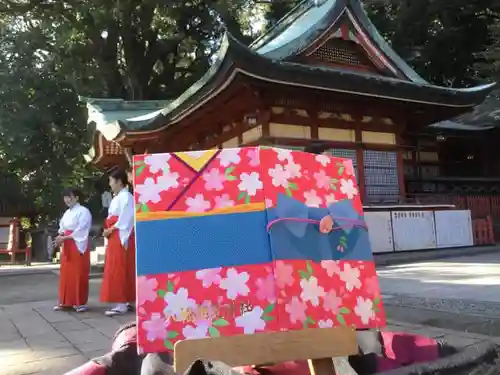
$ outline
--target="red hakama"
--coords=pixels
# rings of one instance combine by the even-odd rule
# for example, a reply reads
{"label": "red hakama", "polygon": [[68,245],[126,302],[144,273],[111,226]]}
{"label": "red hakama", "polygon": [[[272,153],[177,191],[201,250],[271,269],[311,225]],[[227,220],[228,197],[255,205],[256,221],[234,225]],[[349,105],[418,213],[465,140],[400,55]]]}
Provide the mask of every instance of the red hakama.
{"label": "red hakama", "polygon": [[[64,307],[83,306],[87,304],[89,292],[90,253],[89,247],[83,254],[79,252],[74,239],[66,239],[62,245],[62,254],[60,270],[59,295],[59,305]],[[70,230],[63,233],[66,236],[72,234]]]}
{"label": "red hakama", "polygon": [[[135,255],[135,234],[133,228],[131,234],[127,242],[127,250],[122,245],[118,230],[114,230],[107,238],[104,273],[101,289],[101,301],[108,303],[134,303],[136,294]],[[109,228],[117,222],[118,216],[111,216],[106,219],[105,228]]]}

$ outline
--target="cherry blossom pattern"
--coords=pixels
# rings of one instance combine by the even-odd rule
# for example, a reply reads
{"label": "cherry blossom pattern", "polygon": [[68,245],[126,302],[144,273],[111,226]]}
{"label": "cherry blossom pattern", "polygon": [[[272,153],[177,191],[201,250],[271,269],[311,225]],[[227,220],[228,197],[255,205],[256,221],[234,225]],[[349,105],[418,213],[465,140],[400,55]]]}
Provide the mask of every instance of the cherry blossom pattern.
{"label": "cherry blossom pattern", "polygon": [[160,313],[151,313],[151,318],[142,322],[142,328],[146,333],[146,339],[151,342],[157,340],[163,340],[167,337],[168,331],[167,332],[168,324],[168,320],[163,317]]}
{"label": "cherry blossom pattern", "polygon": [[273,179],[271,179],[273,186],[278,187],[288,188],[289,186],[290,173],[286,170],[284,166],[277,164],[274,168],[270,168],[268,171],[269,176]]}
{"label": "cherry blossom pattern", "polygon": [[214,207],[216,209],[221,209],[235,206],[235,202],[231,199],[229,194],[223,194],[220,196],[215,196],[214,199],[215,202]]}
{"label": "cherry blossom pattern", "polygon": [[[166,305],[164,312],[165,316],[170,317],[177,319],[182,319],[182,313],[189,310],[193,310],[196,305],[196,301],[188,296],[188,289],[182,287],[176,292],[172,291],[168,291],[164,294],[164,298]],[[169,285],[169,289],[172,289]]]}
{"label": "cherry blossom pattern", "polygon": [[[313,267],[311,261],[306,261],[306,270],[299,270],[301,292],[300,297],[304,304],[309,301],[313,307],[319,306],[320,298],[324,296],[325,292],[324,288],[318,284],[317,278],[313,276]],[[317,323],[309,316],[306,316],[305,320],[303,320],[303,327],[306,328]]]}
{"label": "cherry blossom pattern", "polygon": [[260,150],[257,148],[250,148],[247,154],[247,155],[249,159],[249,165],[252,167],[257,167],[260,163]]}
{"label": "cherry blossom pattern", "polygon": [[275,306],[274,302],[263,309],[259,305],[250,310],[245,312],[240,316],[235,318],[235,323],[237,327],[243,328],[244,334],[253,334],[257,331],[261,331],[265,330],[266,326],[266,322],[271,321],[275,319],[272,315]]}
{"label": "cherry blossom pattern", "polygon": [[171,189],[176,188],[179,186],[179,178],[180,176],[178,172],[166,171],[164,171],[163,175],[157,177],[157,186],[160,191],[167,191]]}
{"label": "cherry blossom pattern", "polygon": [[371,295],[378,297],[380,294],[378,279],[376,275],[373,276],[365,279],[364,286],[365,289],[368,294]]}
{"label": "cherry blossom pattern", "polygon": [[[276,260],[267,265],[222,267],[169,274],[151,275],[138,279],[138,313],[139,347],[146,352],[159,352],[173,349],[175,342],[183,339],[297,329],[308,327],[332,327],[344,325],[370,329],[384,324],[384,317],[374,265],[366,261],[343,260],[339,261],[328,260],[317,263],[309,261]],[[194,172],[172,156],[168,162],[168,167],[153,172],[145,161],[146,155],[135,156],[136,188],[135,198],[138,210],[142,210],[142,200],[159,197],[159,202],[146,201],[150,211],[164,211],[170,202],[180,194],[185,194],[175,209],[200,212],[231,207],[244,203],[265,203],[267,207],[275,207],[277,194],[286,193],[286,184],[295,197],[309,206],[320,207],[353,197],[361,215],[362,209],[350,161],[324,155],[310,155],[292,151],[255,148],[245,148],[219,152],[206,167],[197,181],[184,193],[182,188],[193,182]],[[281,176],[269,174],[270,169],[280,171]],[[347,236],[345,242],[339,241],[340,246],[350,246]],[[295,184],[301,188],[294,192],[290,184]],[[169,177],[159,185],[158,179],[165,176]],[[274,184],[272,180],[281,178],[281,183]],[[143,165],[139,178],[136,170]],[[136,187],[150,184],[145,189]],[[168,188],[168,194],[163,193]]]}
{"label": "cherry blossom pattern", "polygon": [[156,279],[145,276],[138,276],[137,279],[137,305],[142,306],[146,301],[154,302],[158,296],[156,290],[158,287],[158,283]]}
{"label": "cherry blossom pattern", "polygon": [[355,309],[354,307],[354,312],[360,319],[363,324],[368,324],[370,320],[374,319],[375,317],[374,306],[373,301],[367,298],[366,299],[360,296],[358,296],[356,300],[357,302]]}
{"label": "cherry blossom pattern", "polygon": [[221,289],[225,290],[227,294],[227,298],[231,300],[235,300],[239,296],[246,296],[249,294],[250,290],[247,284],[250,276],[247,272],[243,272],[239,273],[235,268],[229,268],[226,274],[226,278],[224,278],[220,281],[219,285]]}
{"label": "cherry blossom pattern", "polygon": [[209,210],[211,206],[211,205],[210,201],[206,200],[205,201],[204,194],[200,193],[193,196],[195,197],[190,197],[186,198],[186,204],[188,208],[187,208],[186,212],[205,212]]}
{"label": "cherry blossom pattern", "polygon": [[147,203],[151,202],[152,203],[157,203],[161,201],[160,190],[157,185],[153,177],[149,177],[145,179],[143,184],[137,184],[135,187],[135,191],[138,196],[138,202],[143,205],[138,208],[147,207]]}
{"label": "cherry blossom pattern", "polygon": [[346,195],[348,199],[353,199],[357,194],[358,196],[358,190],[356,186],[354,185],[354,181],[351,179],[345,180],[347,179],[341,179],[340,182],[340,190],[342,194]]}
{"label": "cherry blossom pattern", "polygon": [[194,326],[189,324],[184,326],[182,332],[183,335],[185,339],[195,339],[204,338],[208,337],[209,324],[205,321],[203,321]]}
{"label": "cherry blossom pattern", "polygon": [[243,200],[248,204],[250,201],[251,197],[255,197],[258,191],[263,189],[263,184],[261,180],[260,181],[260,176],[258,172],[245,173],[245,172],[240,175],[240,182],[238,186],[240,193],[237,199],[238,201]]}
{"label": "cherry blossom pattern", "polygon": [[330,313],[335,314],[337,320],[340,324],[344,326],[346,325],[345,316],[351,313],[350,309],[342,305],[342,298],[338,296],[336,291],[333,289],[326,293],[323,299],[323,307],[326,311]]}
{"label": "cherry blossom pattern", "polygon": [[293,266],[289,265],[282,261],[276,261],[274,271],[276,285],[280,289],[293,285],[295,280],[293,276],[293,272],[294,270]]}
{"label": "cherry blossom pattern", "polygon": [[301,165],[293,162],[294,161],[288,161],[288,163],[285,167],[286,170],[289,174],[292,179],[294,178],[298,178],[302,177],[302,173],[301,169],[302,169]]}
{"label": "cherry blossom pattern", "polygon": [[140,205],[137,205],[137,210],[141,210],[143,212],[149,212],[148,203],[156,204],[162,200],[160,193],[179,186],[179,173],[165,169],[162,174],[156,177],[147,177],[142,184],[136,184],[135,189],[137,200]]}
{"label": "cherry blossom pattern", "polygon": [[137,174],[142,172],[141,166],[143,168],[146,164],[149,168],[149,171],[154,174],[162,171],[169,170],[170,168],[168,163],[172,155],[168,153],[162,153],[160,154],[152,154],[144,156],[144,162],[137,170]]}
{"label": "cherry blossom pattern", "polygon": [[240,154],[239,156],[240,150],[239,148],[228,148],[230,149],[225,149],[221,150],[218,156],[219,162],[221,166],[226,167],[227,167],[232,164],[236,164],[240,163],[241,159]]}
{"label": "cherry blossom pattern", "polygon": [[334,314],[337,314],[342,304],[342,298],[337,295],[336,291],[333,289],[324,294],[323,299],[323,307],[325,311],[330,312]]}
{"label": "cherry blossom pattern", "polygon": [[277,154],[277,157],[279,161],[282,161],[293,162],[293,155],[292,150],[276,148],[274,148],[274,150]]}
{"label": "cherry blossom pattern", "polygon": [[[210,269],[171,274],[162,276],[162,281],[157,280],[158,285],[166,285],[166,290],[157,290],[158,297],[154,303],[147,302],[145,314],[139,314],[140,344],[147,352],[165,349],[172,350],[176,341],[189,338],[204,337],[214,337],[245,333],[250,334],[265,331],[338,326],[374,327],[382,325],[384,320],[380,298],[368,292],[367,288],[354,288],[350,293],[347,289],[350,283],[357,285],[356,276],[360,280],[361,286],[376,275],[373,263],[357,261],[324,261],[317,263],[310,261],[290,261],[278,260],[267,266],[259,266],[258,277],[255,272],[256,268],[238,267]],[[272,286],[266,291],[266,284],[272,285],[270,275],[275,274],[276,302],[270,303],[264,296],[272,297]],[[148,329],[159,333],[149,333],[150,340],[143,324],[147,321],[153,320],[153,313],[159,314],[164,320],[147,324]],[[241,284],[232,291],[234,299],[228,297],[227,285]],[[283,313],[278,320],[274,311]],[[319,299],[319,304],[315,307],[315,299]],[[246,290],[245,284],[249,291],[245,297]],[[166,329],[166,338],[162,341]],[[186,293],[183,289],[194,292]],[[232,304],[233,308],[224,307]],[[274,306],[280,306],[279,311]]]}
{"label": "cherry blossom pattern", "polygon": [[276,302],[276,283],[274,275],[272,273],[267,275],[267,277],[263,278],[258,278],[255,282],[257,288],[256,297],[260,300],[266,300],[272,303]]}
{"label": "cherry blossom pattern", "polygon": [[343,162],[342,162],[345,169],[344,173],[349,176],[353,176],[355,175],[355,171],[352,160],[348,159],[344,159]]}
{"label": "cherry blossom pattern", "polygon": [[317,191],[313,189],[314,190],[307,191],[303,193],[305,200],[305,204],[310,207],[320,207],[323,202],[322,197],[318,196]]}
{"label": "cherry blossom pattern", "polygon": [[306,314],[307,307],[305,303],[301,301],[298,297],[295,296],[291,298],[289,303],[285,305],[285,310],[289,315],[290,323],[294,324],[298,322],[305,323],[308,318]]}
{"label": "cherry blossom pattern", "polygon": [[[272,185],[276,187],[280,187],[284,188],[287,195],[292,197],[292,190],[297,190],[298,188],[297,184],[289,181],[292,177],[292,172],[296,174],[301,172],[299,167],[299,172],[297,172],[297,168],[293,169],[289,169],[288,166],[284,166],[279,164],[275,164],[274,168],[269,168],[268,173],[271,178]],[[287,164],[291,165],[295,166],[295,164]]]}
{"label": "cherry blossom pattern", "polygon": [[217,168],[213,168],[203,173],[202,177],[205,182],[205,186],[204,186],[207,191],[215,190],[216,191],[222,191],[224,188],[224,183],[226,180],[226,176]]}
{"label": "cherry blossom pattern", "polygon": [[325,320],[319,320],[318,323],[318,327],[321,328],[332,328],[334,325],[333,321],[331,319],[327,319]]}
{"label": "cherry blossom pattern", "polygon": [[320,154],[315,156],[315,160],[319,163],[324,167],[326,167],[331,161],[331,157],[327,156],[329,155]]}
{"label": "cherry blossom pattern", "polygon": [[331,182],[331,177],[326,174],[325,170],[321,169],[319,172],[315,172],[313,175],[316,181],[316,184],[317,188],[322,189],[326,189],[330,188]]}
{"label": "cherry blossom pattern", "polygon": [[208,288],[212,286],[213,285],[219,285],[221,280],[220,271],[221,273],[222,268],[221,267],[217,268],[205,269],[196,271],[196,277],[197,279],[202,281],[202,284],[203,288]]}
{"label": "cherry blossom pattern", "polygon": [[325,260],[321,261],[321,267],[326,270],[328,277],[332,277],[335,274],[340,274],[341,270],[340,265],[340,261],[330,260]]}
{"label": "cherry blossom pattern", "polygon": [[245,312],[240,316],[236,317],[235,320],[236,326],[243,329],[243,334],[253,334],[257,331],[263,331],[266,326],[266,322],[263,318],[264,314],[264,311],[259,305],[251,310]]}
{"label": "cherry blossom pattern", "polygon": [[347,291],[351,292],[354,288],[359,289],[361,288],[360,274],[360,270],[356,267],[352,267],[350,263],[345,263],[344,266],[343,271],[340,272],[340,279],[345,282],[345,286],[347,290]]}
{"label": "cherry blossom pattern", "polygon": [[318,284],[318,279],[313,276],[309,276],[311,277],[300,279],[300,285],[302,289],[301,296],[300,294],[301,299],[305,302],[310,302],[314,306],[318,306],[320,301],[320,297],[323,297],[325,294],[324,288]]}

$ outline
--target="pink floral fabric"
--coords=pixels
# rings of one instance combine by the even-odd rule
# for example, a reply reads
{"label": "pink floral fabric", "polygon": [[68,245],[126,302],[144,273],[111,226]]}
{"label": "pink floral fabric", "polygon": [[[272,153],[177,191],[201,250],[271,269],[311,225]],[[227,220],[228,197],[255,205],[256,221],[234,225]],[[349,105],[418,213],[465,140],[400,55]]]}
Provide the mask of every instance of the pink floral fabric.
{"label": "pink floral fabric", "polygon": [[[368,266],[366,262],[352,261],[326,261],[338,263],[332,276],[328,276],[329,267],[308,261],[282,261],[278,267],[286,277],[275,279],[282,281],[274,283],[274,267],[251,266],[183,272],[172,274],[148,276],[143,279],[154,285],[155,299],[145,299],[138,308],[139,332],[139,343],[145,352],[159,352],[173,349],[174,342],[186,338],[216,337],[221,335],[246,334],[287,329],[321,328],[345,325],[361,328],[371,328],[386,325],[378,287],[374,290],[373,285],[376,275],[373,263]],[[142,291],[148,294],[152,291],[148,288],[138,290],[139,299]],[[276,294],[277,285],[281,286]]]}
{"label": "pink floral fabric", "polygon": [[[304,260],[278,260],[268,264],[225,267],[137,277],[138,340],[142,352],[157,352],[172,350],[176,341],[186,339],[310,328],[325,328],[343,325],[359,328],[372,328],[386,325],[374,262],[351,260],[313,262]],[[281,149],[251,147],[235,149],[225,149],[215,154],[201,170],[195,170],[173,154],[142,155],[134,157],[135,183],[135,204],[138,213],[169,211],[179,211],[197,214],[259,202],[267,209],[276,205],[278,194],[284,194],[300,201],[311,207],[324,207],[343,200],[351,200],[355,209],[362,215],[362,207],[351,161]],[[343,242],[338,244],[338,251],[350,244]],[[192,157],[203,154],[193,151]]]}

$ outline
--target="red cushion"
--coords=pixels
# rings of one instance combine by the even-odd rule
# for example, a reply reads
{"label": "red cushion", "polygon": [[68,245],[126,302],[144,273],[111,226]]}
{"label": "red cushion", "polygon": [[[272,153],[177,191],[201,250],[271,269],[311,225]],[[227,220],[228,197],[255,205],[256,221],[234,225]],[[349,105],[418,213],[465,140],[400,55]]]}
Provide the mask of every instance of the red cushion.
{"label": "red cushion", "polygon": [[106,373],[106,367],[99,364],[93,361],[89,361],[83,365],[73,370],[66,373],[64,374],[67,375],[105,375]]}
{"label": "red cushion", "polygon": [[432,361],[439,358],[438,344],[436,340],[426,336],[397,332],[391,332],[387,331],[381,333],[386,358],[394,360],[402,365],[407,365],[420,362]]}

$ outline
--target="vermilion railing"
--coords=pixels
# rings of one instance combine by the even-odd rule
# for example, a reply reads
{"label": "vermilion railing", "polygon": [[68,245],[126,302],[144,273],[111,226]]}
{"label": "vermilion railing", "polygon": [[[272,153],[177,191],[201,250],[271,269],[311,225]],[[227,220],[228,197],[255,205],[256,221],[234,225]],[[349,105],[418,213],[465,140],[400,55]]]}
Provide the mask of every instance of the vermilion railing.
{"label": "vermilion railing", "polygon": [[473,218],[484,218],[489,215],[494,219],[500,219],[500,195],[468,195],[428,194],[412,194],[405,197],[404,203],[413,204],[446,204],[455,205],[457,209],[466,209],[471,210],[471,214]]}
{"label": "vermilion railing", "polygon": [[494,233],[493,222],[490,215],[483,219],[479,219],[477,218],[472,220],[473,228],[474,241],[475,245],[488,245],[495,244],[495,237]]}

